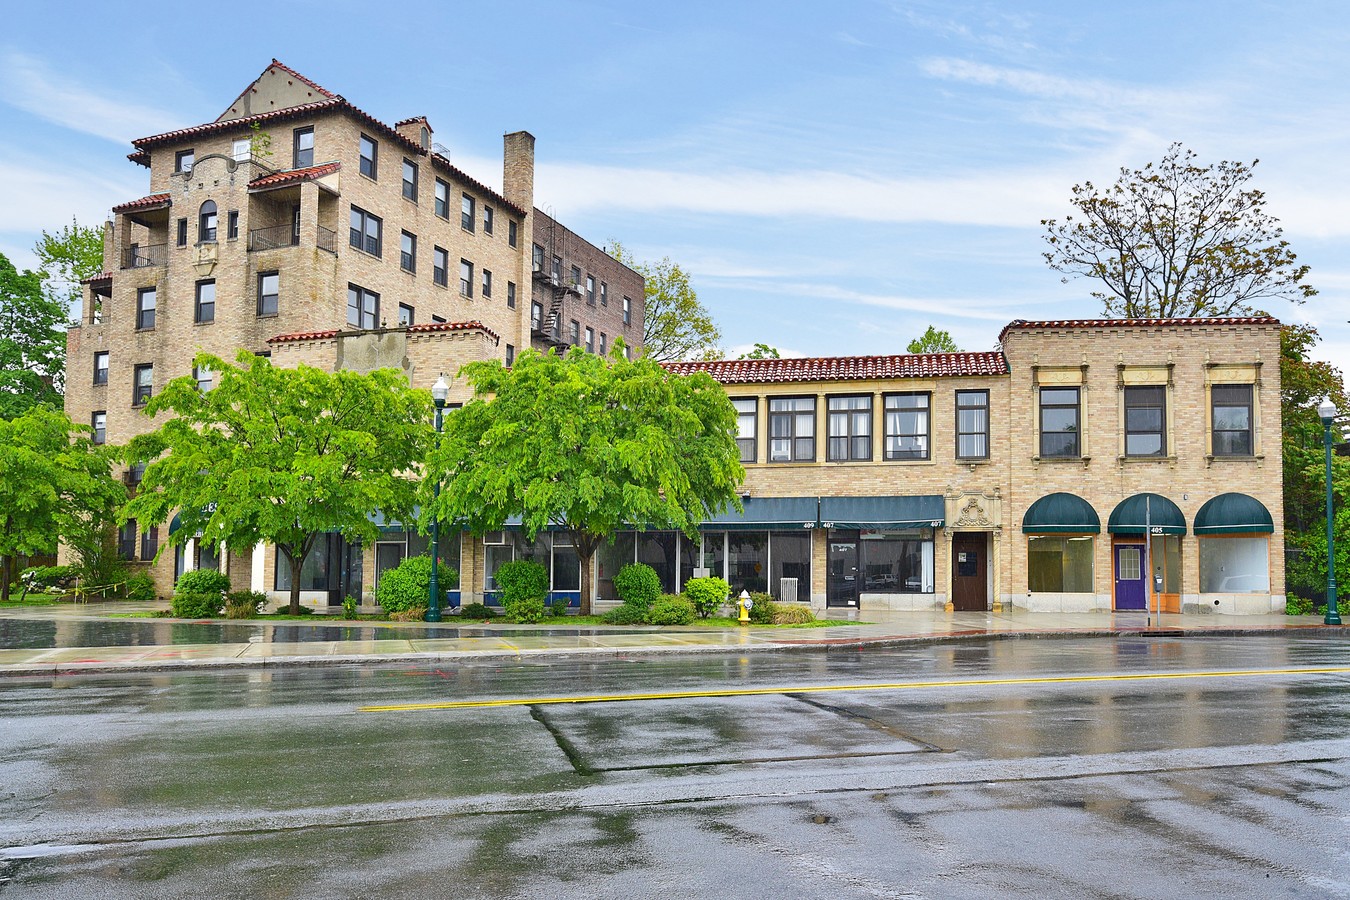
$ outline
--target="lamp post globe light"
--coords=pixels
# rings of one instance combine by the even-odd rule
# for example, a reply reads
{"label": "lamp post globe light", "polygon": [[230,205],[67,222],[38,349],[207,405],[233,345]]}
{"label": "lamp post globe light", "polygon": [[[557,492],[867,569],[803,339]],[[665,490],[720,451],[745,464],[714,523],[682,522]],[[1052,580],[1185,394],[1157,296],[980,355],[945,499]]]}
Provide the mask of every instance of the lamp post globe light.
{"label": "lamp post globe light", "polygon": [[[425,619],[429,622],[438,622],[442,621],[441,606],[441,596],[438,575],[439,547],[439,535],[438,520],[433,514],[431,537],[432,566],[429,588],[428,608]],[[434,420],[438,447],[443,427],[443,413],[449,393],[449,385],[442,374],[437,380],[431,390],[435,406],[435,416]],[[433,484],[434,497],[439,498],[439,477]]]}
{"label": "lamp post globe light", "polygon": [[1328,572],[1327,577],[1327,601],[1324,624],[1331,625],[1341,625],[1341,619],[1339,615],[1335,574],[1332,468],[1333,428],[1337,411],[1329,399],[1320,405],[1318,411],[1324,427],[1324,438],[1326,477],[1326,524]]}

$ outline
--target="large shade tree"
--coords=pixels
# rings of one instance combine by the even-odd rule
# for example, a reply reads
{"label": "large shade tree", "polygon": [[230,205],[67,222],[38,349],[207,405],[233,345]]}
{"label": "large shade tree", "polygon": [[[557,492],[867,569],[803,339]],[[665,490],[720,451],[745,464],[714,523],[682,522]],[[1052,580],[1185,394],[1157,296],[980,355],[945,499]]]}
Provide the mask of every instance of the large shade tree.
{"label": "large shade tree", "polygon": [[76,540],[96,531],[100,523],[107,520],[126,495],[121,485],[111,477],[110,455],[102,448],[92,444],[87,426],[74,426],[65,414],[39,405],[12,419],[0,419],[0,601],[8,601],[18,557],[55,552],[58,539]]}
{"label": "large shade tree", "polygon": [[[471,401],[447,417],[443,439],[428,461],[423,514],[459,524],[476,534],[502,528],[510,516],[519,515],[529,539],[548,527],[567,530],[581,562],[581,611],[589,614],[593,592],[590,562],[599,546],[623,528],[681,529],[692,536],[708,514],[740,503],[736,490],[744,475],[735,443],[737,416],[722,387],[702,372],[685,378],[668,371],[651,359],[624,360],[621,345],[608,358],[574,349],[565,356],[524,352],[509,369],[496,360],[469,364],[462,372],[475,390]],[[441,481],[440,498],[433,500],[431,484]]]}
{"label": "large shade tree", "polygon": [[147,415],[172,414],[159,430],[133,439],[128,450],[132,459],[149,460],[138,494],[126,507],[122,517],[161,523],[177,510],[181,527],[168,540],[173,545],[199,534],[207,546],[245,548],[264,542],[274,544],[290,565],[290,610],[299,611],[301,570],[321,534],[338,531],[350,540],[374,541],[379,535],[371,515],[380,510],[389,518],[406,518],[413,514],[417,483],[408,476],[421,461],[432,438],[430,393],[410,388],[401,372],[386,369],[364,374],[348,371],[330,373],[303,365],[295,369],[275,367],[268,360],[241,350],[236,367],[208,354],[196,357],[195,365],[213,373],[214,388],[203,392],[194,378],[174,379],[145,406]]}
{"label": "large shade tree", "polygon": [[1195,153],[1174,142],[1160,161],[1134,170],[1123,168],[1114,184],[1102,190],[1089,181],[1072,187],[1071,205],[1078,211],[1063,218],[1042,220],[1049,249],[1042,254],[1050,268],[1063,274],[1065,280],[1088,277],[1103,289],[1092,292],[1109,316],[1135,318],[1241,315],[1255,312],[1263,301],[1282,298],[1300,303],[1317,292],[1304,281],[1310,267],[1298,264],[1275,217],[1267,212],[1264,193],[1250,186],[1257,160],[1250,164],[1231,161],[1199,166]]}
{"label": "large shade tree", "polygon": [[708,310],[699,300],[688,272],[667,257],[653,263],[636,260],[620,243],[614,242],[608,251],[614,258],[644,276],[643,353],[659,362],[723,358],[720,347],[721,333]]}
{"label": "large shade tree", "polygon": [[30,271],[19,271],[4,255],[0,253],[0,418],[14,418],[37,404],[59,408],[62,402],[61,385],[65,359],[65,325],[67,317],[65,303],[44,291],[41,275]]}

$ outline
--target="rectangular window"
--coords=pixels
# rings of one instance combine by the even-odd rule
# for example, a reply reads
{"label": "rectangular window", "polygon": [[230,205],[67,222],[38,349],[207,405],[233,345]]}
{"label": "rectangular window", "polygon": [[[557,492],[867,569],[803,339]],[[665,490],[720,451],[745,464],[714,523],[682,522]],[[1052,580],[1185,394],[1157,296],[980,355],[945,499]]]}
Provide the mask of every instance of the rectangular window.
{"label": "rectangular window", "polygon": [[599,336],[599,352],[602,356],[607,354],[607,335],[602,331]]}
{"label": "rectangular window", "polygon": [[293,130],[293,168],[302,168],[314,166],[314,130],[312,126]]}
{"label": "rectangular window", "polygon": [[473,274],[473,264],[466,260],[461,259],[460,268],[460,294],[467,298],[472,298]]}
{"label": "rectangular window", "polygon": [[91,414],[91,426],[93,430],[92,440],[93,444],[102,445],[106,443],[107,416],[105,411],[96,411]]}
{"label": "rectangular window", "polygon": [[794,398],[770,398],[769,403],[770,448],[769,461],[776,462],[813,461],[815,457],[815,397],[798,397]]}
{"label": "rectangular window", "polygon": [[1265,536],[1234,536],[1203,537],[1198,540],[1199,556],[1199,584],[1201,593],[1270,593],[1270,562],[1268,540]]}
{"label": "rectangular window", "polygon": [[98,385],[105,385],[108,383],[109,371],[109,351],[101,351],[94,354],[93,384]]}
{"label": "rectangular window", "polygon": [[359,168],[360,174],[372,179],[377,179],[378,167],[378,145],[375,140],[361,133],[359,140],[359,151],[360,157]]}
{"label": "rectangular window", "polygon": [[440,247],[435,247],[433,251],[433,282],[443,287],[448,286],[448,251]]}
{"label": "rectangular window", "polygon": [[232,157],[234,161],[239,162],[251,159],[252,153],[252,142],[251,138],[244,138],[240,139],[235,139],[232,144]]}
{"label": "rectangular window", "polygon": [[570,283],[579,293],[582,287],[582,276],[581,269],[577,266],[571,266],[570,271]]}
{"label": "rectangular window", "polygon": [[506,348],[505,363],[508,368],[513,365],[515,358],[515,349],[513,345],[507,343]]}
{"label": "rectangular window", "polygon": [[450,187],[448,183],[441,179],[437,178],[435,182],[434,203],[434,211],[435,215],[448,220],[449,215],[448,208]]}
{"label": "rectangular window", "polygon": [[859,538],[859,565],[862,591],[868,593],[933,593],[935,588],[935,577],[933,532],[927,528],[910,531],[884,532],[865,532]]}
{"label": "rectangular window", "polygon": [[518,241],[518,223],[514,220],[508,220],[508,240],[509,246],[513,248],[517,247]]}
{"label": "rectangular window", "polygon": [[402,195],[406,199],[416,202],[418,198],[418,165],[405,158],[402,167]]}
{"label": "rectangular window", "polygon": [[561,257],[553,256],[551,266],[551,276],[555,283],[560,283],[562,278],[562,261]]}
{"label": "rectangular window", "polygon": [[608,296],[607,283],[601,280],[599,287],[599,295],[600,305],[603,307],[607,307],[608,303]]}
{"label": "rectangular window", "polygon": [[884,397],[885,421],[885,460],[929,460],[930,434],[930,395],[926,393],[904,393],[900,394],[889,394]]}
{"label": "rectangular window", "polygon": [[594,353],[595,347],[595,333],[592,327],[585,327],[585,348],[587,352]]}
{"label": "rectangular window", "polygon": [[732,400],[733,407],[736,409],[738,426],[737,443],[740,453],[740,462],[745,463],[753,463],[757,461],[757,416],[758,400],[754,398],[740,398]]}
{"label": "rectangular window", "polygon": [[485,298],[490,298],[492,294],[492,274],[490,270],[484,269],[482,272],[482,296]]}
{"label": "rectangular window", "polygon": [[135,519],[130,519],[119,528],[118,537],[118,557],[125,561],[134,560],[136,547],[137,523]]}
{"label": "rectangular window", "polygon": [[469,194],[463,194],[461,205],[461,225],[463,229],[470,232],[474,231],[475,201]]}
{"label": "rectangular window", "polygon": [[379,311],[379,294],[349,283],[348,288],[348,300],[347,321],[349,325],[359,329],[372,329],[377,327]]}
{"label": "rectangular window", "polygon": [[543,247],[538,244],[532,244],[532,271],[537,272],[543,272],[545,269],[545,252]]}
{"label": "rectangular window", "polygon": [[216,282],[212,280],[205,280],[196,282],[196,293],[195,300],[194,321],[198,324],[210,323],[214,321],[215,312]]}
{"label": "rectangular window", "polygon": [[432,323],[443,324],[447,322],[446,318],[438,315],[432,314]]}
{"label": "rectangular window", "polygon": [[832,397],[827,400],[829,435],[827,449],[827,459],[831,461],[857,461],[870,460],[872,455],[871,420],[872,398],[868,396]]}
{"label": "rectangular window", "polygon": [[193,168],[195,161],[195,153],[194,148],[175,152],[175,167],[174,171],[178,173],[188,172]]}
{"label": "rectangular window", "polygon": [[1124,392],[1125,414],[1125,456],[1164,456],[1166,452],[1165,429],[1165,386],[1127,386]]}
{"label": "rectangular window", "polygon": [[989,457],[989,398],[988,391],[956,391],[956,458],[961,459],[983,459]]}
{"label": "rectangular window", "polygon": [[1041,388],[1039,392],[1040,408],[1040,448],[1039,453],[1041,457],[1077,457],[1081,456],[1080,429],[1079,388]]}
{"label": "rectangular window", "polygon": [[142,330],[154,329],[156,320],[157,292],[155,287],[138,289],[137,297],[136,330]]}
{"label": "rectangular window", "polygon": [[507,290],[506,304],[508,308],[512,309],[516,308],[516,283],[508,281]]}
{"label": "rectangular window", "polygon": [[273,272],[259,273],[258,278],[257,301],[257,313],[258,317],[277,315],[279,303],[279,272]]}
{"label": "rectangular window", "polygon": [[1055,593],[1089,593],[1093,591],[1093,538],[1089,535],[1028,535],[1028,591]]}
{"label": "rectangular window", "polygon": [[143,406],[151,397],[153,393],[153,363],[134,366],[132,406]]}
{"label": "rectangular window", "polygon": [[140,558],[144,561],[148,561],[153,560],[158,550],[158,526],[151,526],[142,533],[141,538]]}
{"label": "rectangular window", "polygon": [[489,235],[493,234],[494,222],[494,211],[492,207],[485,204],[483,211],[483,232]]}
{"label": "rectangular window", "polygon": [[542,304],[536,301],[532,301],[531,312],[531,328],[535,331],[541,331],[543,327],[543,316],[544,312]]}
{"label": "rectangular window", "polygon": [[382,256],[382,219],[355,206],[351,206],[349,232],[349,244],[354,248],[378,257]]}
{"label": "rectangular window", "polygon": [[398,309],[399,326],[411,326],[415,324],[415,312],[413,307],[400,302]]}
{"label": "rectangular window", "polygon": [[596,282],[594,276],[587,274],[585,281],[585,294],[588,305],[594,306],[596,303]]}
{"label": "rectangular window", "polygon": [[239,210],[230,210],[227,214],[227,240],[234,240],[238,239],[239,233]]}
{"label": "rectangular window", "polygon": [[631,312],[632,302],[630,297],[624,296],[623,298],[622,311],[622,320],[624,325],[628,325],[631,324]]}
{"label": "rectangular window", "polygon": [[1254,454],[1253,424],[1253,388],[1251,384],[1213,385],[1211,389],[1212,417],[1212,456],[1250,456]]}
{"label": "rectangular window", "polygon": [[569,343],[573,346],[578,346],[580,343],[580,323],[576,320],[571,320],[569,326]]}
{"label": "rectangular window", "polygon": [[205,393],[211,391],[214,385],[214,375],[212,370],[206,366],[196,366],[193,370],[198,389],[200,393]]}
{"label": "rectangular window", "polygon": [[176,229],[176,245],[179,247],[186,247],[188,236],[188,221],[186,217],[177,218]]}
{"label": "rectangular window", "polygon": [[416,270],[416,236],[406,231],[402,231],[400,242],[400,265],[403,270],[413,274]]}

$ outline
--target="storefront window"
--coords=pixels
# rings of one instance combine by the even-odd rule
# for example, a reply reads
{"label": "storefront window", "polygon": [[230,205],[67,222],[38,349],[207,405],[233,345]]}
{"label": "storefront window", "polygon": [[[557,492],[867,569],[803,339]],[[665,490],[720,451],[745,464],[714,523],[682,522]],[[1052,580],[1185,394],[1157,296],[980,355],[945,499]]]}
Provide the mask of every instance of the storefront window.
{"label": "storefront window", "polygon": [[596,552],[597,578],[597,596],[603,600],[619,600],[613,585],[613,577],[623,567],[634,562],[636,538],[634,532],[623,532],[616,535],[613,544],[602,542]]}
{"label": "storefront window", "polygon": [[791,532],[775,532],[770,535],[770,564],[771,576],[770,591],[777,600],[784,600],[781,579],[797,579],[796,597],[800,601],[808,601],[810,596],[811,538],[812,532],[807,529]]}
{"label": "storefront window", "polygon": [[711,577],[725,577],[724,571],[726,531],[702,533],[702,550],[698,541],[685,540],[681,542],[680,565],[680,584],[696,576],[695,570],[700,567],[709,570],[705,573],[697,573]]}
{"label": "storefront window", "polygon": [[930,529],[898,532],[863,532],[860,536],[862,591],[866,593],[932,593],[934,589],[934,555],[933,534]]}
{"label": "storefront window", "polygon": [[1270,593],[1268,542],[1266,537],[1201,537],[1199,541],[1200,593]]}
{"label": "storefront window", "polygon": [[[660,532],[643,532],[637,535],[636,542],[637,561],[651,566],[657,573],[661,581],[662,591],[666,593],[676,593],[677,560],[678,546],[680,542],[678,533],[669,531]],[[689,543],[686,538],[685,545]]]}
{"label": "storefront window", "polygon": [[728,536],[727,559],[728,563],[727,578],[734,594],[743,590],[762,593],[768,590],[768,558],[769,536],[767,532],[730,532]]}
{"label": "storefront window", "polygon": [[1093,591],[1093,538],[1086,535],[1028,535],[1028,590],[1032,592],[1073,593],[1088,593]]}

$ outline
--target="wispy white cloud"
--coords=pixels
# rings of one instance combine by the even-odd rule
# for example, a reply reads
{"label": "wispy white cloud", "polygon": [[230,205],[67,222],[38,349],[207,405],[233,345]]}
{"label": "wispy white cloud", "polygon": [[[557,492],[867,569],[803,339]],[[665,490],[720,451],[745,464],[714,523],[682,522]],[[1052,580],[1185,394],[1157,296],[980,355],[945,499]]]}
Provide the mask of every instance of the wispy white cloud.
{"label": "wispy white cloud", "polygon": [[123,143],[173,128],[180,119],[163,110],[121,98],[53,72],[43,61],[25,54],[11,51],[0,56],[0,97],[4,102],[51,122],[76,131]]}
{"label": "wispy white cloud", "polygon": [[135,178],[118,179],[83,170],[53,164],[49,161],[27,160],[13,154],[10,148],[0,147],[0,196],[5,199],[0,205],[0,232],[31,235],[35,237],[42,231],[59,228],[73,216],[85,225],[98,225],[103,221],[112,205],[140,196],[146,186]]}

